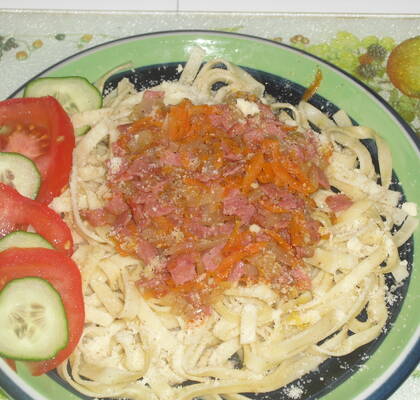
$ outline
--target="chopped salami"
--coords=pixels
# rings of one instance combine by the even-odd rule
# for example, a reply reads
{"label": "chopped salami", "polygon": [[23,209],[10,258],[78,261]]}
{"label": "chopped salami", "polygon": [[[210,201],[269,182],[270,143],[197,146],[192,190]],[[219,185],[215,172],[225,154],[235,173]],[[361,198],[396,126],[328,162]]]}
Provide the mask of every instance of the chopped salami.
{"label": "chopped salami", "polygon": [[243,194],[237,189],[232,189],[228,194],[223,201],[223,211],[225,215],[233,215],[237,216],[241,218],[243,224],[249,224],[253,215],[254,215],[256,210],[254,206],[248,201],[247,197]]}
{"label": "chopped salami", "polygon": [[179,154],[176,152],[170,150],[166,150],[162,155],[161,160],[162,165],[165,166],[171,166],[178,167],[182,166],[181,158]]}
{"label": "chopped salami", "polygon": [[114,215],[119,215],[125,212],[129,209],[129,207],[123,198],[122,194],[120,193],[115,193],[107,203],[104,208],[107,211]]}
{"label": "chopped salami", "polygon": [[245,271],[245,263],[240,261],[241,262],[236,263],[232,269],[229,275],[228,280],[234,282],[235,282],[239,281],[242,276],[244,275]]}
{"label": "chopped salami", "polygon": [[296,194],[291,192],[285,188],[281,188],[273,184],[266,184],[261,186],[261,189],[275,205],[278,205],[286,210],[290,210],[301,209],[304,207],[304,201]]}
{"label": "chopped salami", "polygon": [[154,258],[158,255],[157,249],[150,243],[148,241],[138,237],[137,242],[137,247],[136,252],[138,257],[144,261],[147,264]]}
{"label": "chopped salami", "polygon": [[196,260],[194,254],[186,254],[176,255],[171,258],[168,263],[167,268],[170,273],[172,278],[176,285],[181,285],[194,279],[196,275]]}
{"label": "chopped salami", "polygon": [[202,256],[202,262],[206,270],[210,271],[214,271],[222,260],[222,250],[225,245],[224,243],[219,245],[218,245],[205,252]]}
{"label": "chopped salami", "polygon": [[300,267],[296,267],[291,269],[290,273],[292,277],[296,283],[299,288],[303,290],[309,290],[311,287],[311,280],[307,273]]}
{"label": "chopped salami", "polygon": [[329,208],[334,212],[338,212],[343,211],[349,208],[353,203],[351,199],[347,196],[344,194],[334,194],[336,195],[331,195],[326,198],[325,200]]}
{"label": "chopped salami", "polygon": [[84,217],[89,223],[91,225],[94,227],[103,226],[111,224],[114,222],[115,217],[113,216],[104,209],[102,208],[97,208],[99,209],[89,210],[82,210],[81,213],[82,217]]}

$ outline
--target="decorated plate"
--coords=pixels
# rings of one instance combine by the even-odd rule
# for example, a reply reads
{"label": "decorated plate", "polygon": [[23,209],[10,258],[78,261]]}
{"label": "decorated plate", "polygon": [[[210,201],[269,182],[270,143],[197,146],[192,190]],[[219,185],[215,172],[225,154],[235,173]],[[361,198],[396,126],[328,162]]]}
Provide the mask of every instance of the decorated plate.
{"label": "decorated plate", "polygon": [[[131,62],[134,68],[111,76],[106,82],[105,91],[115,87],[119,80],[126,76],[139,89],[146,88],[162,81],[178,79],[180,72],[179,65],[185,63],[192,48],[198,45],[205,50],[208,58],[224,58],[244,68],[265,86],[268,93],[280,101],[297,104],[305,90],[312,82],[317,70],[322,71],[322,84],[310,103],[330,115],[343,108],[355,123],[373,128],[387,141],[391,148],[394,171],[392,188],[402,192],[406,201],[416,202],[420,197],[419,173],[420,163],[418,139],[409,127],[385,101],[362,84],[341,70],[313,56],[279,43],[246,35],[201,31],[175,31],[139,35],[110,42],[79,53],[52,66],[37,76],[65,76],[80,75],[93,82],[107,72],[124,63]],[[410,275],[393,293],[394,299],[388,305],[389,316],[385,329],[377,339],[361,347],[347,356],[329,358],[316,370],[274,392],[249,396],[253,398],[269,400],[291,399],[383,399],[388,398],[418,364],[420,351],[419,328],[420,317],[416,310],[419,299],[420,288],[419,231],[400,250],[401,257],[407,261]],[[32,377],[19,362],[17,374],[12,371],[4,361],[0,359],[0,385],[13,399],[88,399],[67,385],[54,371],[40,377]],[[10,97],[21,96],[24,85]],[[376,148],[367,143],[369,151],[375,156]]]}

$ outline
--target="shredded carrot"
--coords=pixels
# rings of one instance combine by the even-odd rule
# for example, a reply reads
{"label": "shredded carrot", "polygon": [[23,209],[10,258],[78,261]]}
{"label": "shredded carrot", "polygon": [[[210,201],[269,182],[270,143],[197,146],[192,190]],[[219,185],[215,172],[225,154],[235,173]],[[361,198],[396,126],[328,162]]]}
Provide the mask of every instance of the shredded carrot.
{"label": "shredded carrot", "polygon": [[127,132],[130,133],[135,133],[143,129],[152,128],[161,128],[162,126],[162,122],[154,119],[150,117],[144,117],[135,121],[128,127]]}
{"label": "shredded carrot", "polygon": [[227,147],[230,151],[236,155],[242,154],[241,148],[238,145],[233,139],[226,136],[222,136],[221,139],[221,143]]}
{"label": "shredded carrot", "polygon": [[229,176],[224,179],[225,183],[223,193],[223,197],[226,197],[229,193],[231,191],[234,189],[238,189],[241,187],[242,183],[242,178],[238,176]]}
{"label": "shredded carrot", "polygon": [[138,237],[138,232],[136,226],[132,221],[127,226],[127,228],[130,232],[130,239],[122,241],[120,236],[118,234],[110,235],[110,238],[113,242],[116,250],[120,255],[125,256],[131,256],[136,255],[136,241]]}
{"label": "shredded carrot", "polygon": [[184,100],[176,107],[172,107],[168,115],[168,135],[171,140],[175,141],[179,141],[190,134],[191,123],[190,122],[190,116],[189,112],[188,107],[189,102]]}
{"label": "shredded carrot", "polygon": [[283,164],[286,170],[293,176],[294,176],[299,183],[300,192],[306,194],[310,194],[315,192],[318,188],[318,186],[314,184],[306,171],[304,171],[303,166],[304,165],[300,166],[288,158],[284,158]]}
{"label": "shredded carrot", "polygon": [[243,179],[242,185],[242,189],[245,193],[249,192],[252,183],[256,182],[257,178],[261,171],[263,167],[264,163],[264,157],[263,153],[257,153],[250,161],[247,166],[246,173]]}
{"label": "shredded carrot", "polygon": [[235,226],[226,243],[222,250],[222,252],[225,256],[235,251],[242,246],[242,240],[244,237],[244,232],[240,231],[241,222],[238,218],[235,222]]}
{"label": "shredded carrot", "polygon": [[274,182],[274,173],[270,163],[266,162],[263,165],[259,175],[258,176],[258,180],[259,182],[264,184],[267,183]]}
{"label": "shredded carrot", "polygon": [[[122,243],[121,243],[117,240],[113,240],[115,248],[115,249],[120,255],[125,257],[128,256],[133,255],[133,251],[130,249],[131,250],[126,250],[122,248]],[[112,236],[111,239],[113,239]]]}
{"label": "shredded carrot", "polygon": [[217,147],[214,151],[215,155],[213,163],[215,169],[220,169],[224,164],[224,160],[223,151],[219,148],[218,150]]}
{"label": "shredded carrot", "polygon": [[306,197],[306,204],[311,208],[316,208],[317,206],[316,201],[311,197]]}
{"label": "shredded carrot", "polygon": [[290,258],[291,262],[292,262],[292,266],[295,266],[300,262],[294,254],[294,250],[291,244],[286,241],[281,235],[274,231],[265,228],[264,232],[270,236],[277,244],[281,249],[285,251]]}
{"label": "shredded carrot", "polygon": [[155,216],[154,218],[153,216],[153,221],[157,227],[158,230],[165,234],[167,234],[173,230],[174,226],[174,225],[167,217],[163,216]]}
{"label": "shredded carrot", "polygon": [[205,105],[196,105],[190,108],[190,112],[191,116],[195,116],[210,115],[215,113],[215,110],[213,106],[203,104]]}
{"label": "shredded carrot", "polygon": [[304,170],[305,166],[304,164],[299,165],[290,159],[290,155],[281,153],[279,144],[274,141],[270,141],[265,144],[270,152],[273,160],[271,166],[275,175],[274,183],[275,183],[279,186],[286,186],[295,191],[306,195],[315,192],[318,187],[313,184],[308,175]]}
{"label": "shredded carrot", "polygon": [[235,264],[245,259],[246,258],[256,254],[266,247],[267,242],[255,242],[249,244],[225,257],[221,262],[215,271],[216,275],[219,279],[225,280],[228,276],[231,270]]}
{"label": "shredded carrot", "polygon": [[179,154],[181,163],[183,168],[185,169],[189,169],[190,167],[190,160],[187,152],[185,151],[180,151]]}
{"label": "shredded carrot", "polygon": [[272,138],[264,138],[264,139],[261,144],[263,151],[268,154],[272,154],[272,153],[280,150],[279,145],[280,147],[280,141]]}
{"label": "shredded carrot", "polygon": [[295,212],[293,215],[289,231],[290,231],[291,241],[294,246],[304,246],[305,244],[305,230],[306,232],[305,226],[306,226],[305,222],[305,218],[302,212]]}
{"label": "shredded carrot", "polygon": [[186,185],[193,186],[197,186],[206,191],[209,189],[207,185],[199,180],[191,177],[185,177],[183,180]]}
{"label": "shredded carrot", "polygon": [[297,131],[297,129],[298,127],[294,125],[283,124],[281,128],[283,131],[289,133]]}
{"label": "shredded carrot", "polygon": [[177,292],[182,292],[187,293],[192,292],[199,291],[204,288],[205,288],[206,282],[202,282],[195,280],[184,283],[180,285],[176,285],[173,281],[172,279],[168,279],[167,284],[170,287],[172,291]]}
{"label": "shredded carrot", "polygon": [[281,163],[277,161],[271,163],[271,166],[274,173],[275,174],[274,181],[275,184],[280,187],[288,187],[293,190],[298,192],[302,191],[301,186],[296,179],[291,176]]}
{"label": "shredded carrot", "polygon": [[315,77],[313,81],[310,85],[305,91],[302,97],[302,101],[307,101],[315,94],[319,87],[323,78],[323,77],[322,73],[320,69],[318,69],[315,75]]}
{"label": "shredded carrot", "polygon": [[264,232],[274,239],[279,246],[279,247],[283,249],[283,250],[290,251],[292,250],[292,246],[280,235],[276,232],[268,229],[265,229]]}

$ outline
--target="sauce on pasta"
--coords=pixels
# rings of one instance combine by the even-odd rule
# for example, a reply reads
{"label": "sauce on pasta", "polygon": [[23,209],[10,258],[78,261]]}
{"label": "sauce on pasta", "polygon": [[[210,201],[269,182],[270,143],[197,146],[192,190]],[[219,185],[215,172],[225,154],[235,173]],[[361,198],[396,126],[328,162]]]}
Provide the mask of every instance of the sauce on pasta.
{"label": "sauce on pasta", "polygon": [[[131,123],[118,126],[120,134],[113,146],[113,162],[119,165],[109,170],[107,178],[111,193],[103,208],[86,211],[83,216],[94,226],[108,225],[112,227],[109,234],[120,254],[138,257],[147,265],[137,285],[145,289],[145,293],[157,297],[165,297],[189,319],[202,317],[211,312],[211,303],[217,300],[219,293],[233,282],[244,285],[265,282],[281,295],[295,297],[311,287],[311,280],[305,269],[303,258],[313,256],[313,248],[321,238],[318,229],[321,224],[310,216],[316,205],[310,195],[322,187],[330,187],[323,170],[327,163],[326,156],[329,146],[322,148],[312,130],[298,132],[295,126],[280,121],[272,109],[253,96],[242,93],[233,95],[226,104],[210,105],[195,105],[188,99],[170,107],[163,104],[164,92],[146,91],[141,102],[132,110],[136,119]],[[338,196],[330,196],[332,200],[348,208],[352,202],[343,203]],[[237,105],[251,107],[251,114],[246,114]]]}

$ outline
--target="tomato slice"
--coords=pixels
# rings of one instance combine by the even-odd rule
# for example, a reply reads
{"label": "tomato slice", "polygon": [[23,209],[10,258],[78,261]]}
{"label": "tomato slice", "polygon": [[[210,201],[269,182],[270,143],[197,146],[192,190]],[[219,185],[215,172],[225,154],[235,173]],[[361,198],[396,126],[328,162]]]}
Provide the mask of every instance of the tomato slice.
{"label": "tomato slice", "polygon": [[50,203],[52,199],[60,194],[62,190],[68,183],[72,161],[72,152],[75,145],[75,140],[73,126],[68,116],[60,104],[54,97],[49,97],[11,99],[0,102],[0,151],[21,153],[34,161],[41,173],[42,181],[37,200],[46,204]]}
{"label": "tomato slice", "polygon": [[29,277],[38,277],[47,280],[59,293],[62,299],[68,321],[69,337],[68,343],[66,347],[58,352],[56,356],[52,359],[38,362],[26,362],[33,375],[40,375],[53,369],[69,357],[79,342],[83,329],[85,317],[81,275],[79,269],[72,259],[60,251],[41,248],[11,248],[0,253],[0,290],[10,281],[15,279]]}
{"label": "tomato slice", "polygon": [[56,249],[64,252],[70,256],[73,252],[73,241],[70,229],[57,213],[46,205],[30,199],[21,195],[13,188],[0,182],[0,238],[15,230],[24,229],[30,225],[42,236],[53,245]]}

